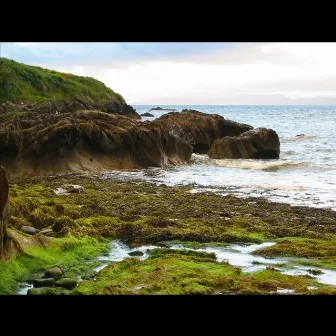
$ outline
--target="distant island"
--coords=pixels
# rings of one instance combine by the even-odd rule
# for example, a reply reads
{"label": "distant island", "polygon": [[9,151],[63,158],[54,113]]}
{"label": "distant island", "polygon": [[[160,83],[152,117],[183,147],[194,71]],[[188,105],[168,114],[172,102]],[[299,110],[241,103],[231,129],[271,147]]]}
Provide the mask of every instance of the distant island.
{"label": "distant island", "polygon": [[153,111],[157,110],[162,111],[160,110],[171,111],[177,111],[176,109],[172,108],[165,108],[159,107],[155,107],[153,108],[152,108],[148,111]]}

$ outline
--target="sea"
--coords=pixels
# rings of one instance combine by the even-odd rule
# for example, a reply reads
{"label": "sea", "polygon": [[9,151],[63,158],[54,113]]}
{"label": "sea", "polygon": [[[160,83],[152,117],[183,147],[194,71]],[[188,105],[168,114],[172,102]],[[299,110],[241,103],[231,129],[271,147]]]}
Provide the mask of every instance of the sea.
{"label": "sea", "polygon": [[[233,194],[239,197],[260,196],[272,201],[307,206],[328,208],[336,210],[336,106],[296,105],[291,106],[277,105],[132,105],[138,113],[142,114],[157,106],[174,109],[179,112],[183,109],[191,109],[210,114],[218,114],[226,119],[251,125],[255,128],[260,127],[269,128],[276,131],[280,139],[280,158],[272,160],[248,159],[212,159],[205,155],[193,154],[189,165],[171,167],[143,169],[126,171],[115,171],[110,173],[110,177],[139,180],[172,186],[179,185],[192,185],[192,192],[208,191],[224,195]],[[154,110],[149,112],[155,117],[143,117],[142,121],[155,119],[168,112]]]}

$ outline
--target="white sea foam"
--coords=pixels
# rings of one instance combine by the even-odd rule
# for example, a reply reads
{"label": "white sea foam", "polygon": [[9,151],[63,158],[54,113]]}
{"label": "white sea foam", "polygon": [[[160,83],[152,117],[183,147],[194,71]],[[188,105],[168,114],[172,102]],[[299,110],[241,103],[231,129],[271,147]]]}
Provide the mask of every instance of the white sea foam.
{"label": "white sea foam", "polygon": [[221,167],[238,168],[244,169],[263,170],[287,168],[302,168],[307,167],[308,163],[290,161],[284,160],[274,160],[270,161],[247,159],[218,159],[214,161],[216,165]]}

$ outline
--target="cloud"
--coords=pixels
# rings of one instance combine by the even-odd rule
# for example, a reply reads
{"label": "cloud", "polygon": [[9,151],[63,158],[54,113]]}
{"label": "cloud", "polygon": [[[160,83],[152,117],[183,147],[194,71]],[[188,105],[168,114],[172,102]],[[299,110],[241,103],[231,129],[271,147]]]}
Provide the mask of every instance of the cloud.
{"label": "cloud", "polygon": [[324,98],[326,104],[336,98],[336,69],[334,62],[336,55],[336,43],[133,43],[30,43],[7,44],[4,49],[16,55],[15,60],[31,64],[84,76],[89,76],[100,80],[124,97],[128,103],[140,102],[192,104],[227,104],[229,101],[246,104],[263,101],[267,103],[282,104],[306,100],[322,102]]}

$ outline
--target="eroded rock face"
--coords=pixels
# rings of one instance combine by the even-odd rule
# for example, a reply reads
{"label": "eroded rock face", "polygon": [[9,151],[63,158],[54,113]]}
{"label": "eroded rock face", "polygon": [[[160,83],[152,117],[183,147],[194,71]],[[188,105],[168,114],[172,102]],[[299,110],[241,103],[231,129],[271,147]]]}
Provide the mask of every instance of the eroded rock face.
{"label": "eroded rock face", "polygon": [[208,157],[216,159],[240,159],[238,158],[247,159],[278,159],[280,152],[280,142],[277,134],[273,129],[260,128],[256,128],[243,133],[239,136],[235,137],[224,137],[215,141],[208,153]]}
{"label": "eroded rock face", "polygon": [[167,127],[162,123],[139,123],[135,120],[121,115],[114,115],[102,112],[84,111],[79,111],[71,113],[58,115],[31,115],[27,113],[23,118],[7,120],[0,126],[0,150],[2,154],[0,160],[13,175],[21,176],[26,175],[31,176],[49,173],[59,173],[93,171],[100,171],[108,169],[117,169],[151,167],[160,167],[170,164],[175,165],[188,163],[191,157],[192,151],[191,145],[172,135]]}
{"label": "eroded rock face", "polygon": [[2,258],[4,251],[3,252],[4,246],[4,241],[6,237],[6,230],[8,223],[10,215],[9,210],[9,202],[8,198],[9,194],[9,185],[6,172],[4,168],[0,165],[0,258]]}
{"label": "eroded rock face", "polygon": [[182,112],[172,112],[162,116],[152,123],[162,123],[168,129],[170,133],[193,146],[193,153],[206,154],[215,140],[227,136],[237,136],[253,128],[252,126],[231,121],[232,120],[227,120],[220,116],[215,114],[208,114],[193,110],[183,109]]}

